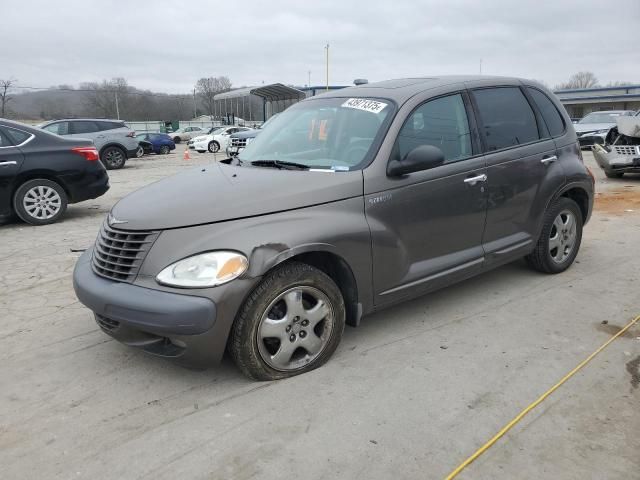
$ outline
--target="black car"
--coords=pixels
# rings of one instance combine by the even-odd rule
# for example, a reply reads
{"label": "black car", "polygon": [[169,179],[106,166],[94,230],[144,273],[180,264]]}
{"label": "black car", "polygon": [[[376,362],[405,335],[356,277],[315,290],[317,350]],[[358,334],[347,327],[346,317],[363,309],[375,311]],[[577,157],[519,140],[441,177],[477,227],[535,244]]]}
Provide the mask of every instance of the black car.
{"label": "black car", "polygon": [[98,151],[90,140],[64,138],[41,129],[35,128],[16,122],[0,119],[0,220],[5,220],[15,213],[25,222],[35,225],[49,224],[58,220],[64,213],[68,204],[82,201],[102,196],[109,188],[109,179],[106,169],[100,161]]}

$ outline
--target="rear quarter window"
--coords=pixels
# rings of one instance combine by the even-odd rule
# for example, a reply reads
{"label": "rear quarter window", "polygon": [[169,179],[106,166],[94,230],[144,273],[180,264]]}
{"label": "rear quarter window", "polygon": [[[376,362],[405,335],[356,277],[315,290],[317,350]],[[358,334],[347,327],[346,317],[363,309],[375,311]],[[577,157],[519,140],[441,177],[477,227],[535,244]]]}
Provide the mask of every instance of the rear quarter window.
{"label": "rear quarter window", "polygon": [[482,125],[482,133],[488,151],[500,150],[539,140],[538,128],[534,112],[522,91],[517,87],[497,87],[475,90],[473,93]]}
{"label": "rear quarter window", "polygon": [[100,122],[96,122],[98,125],[100,131],[110,130],[113,129],[124,128],[126,127],[124,123],[125,122],[123,122],[98,121]]}
{"label": "rear quarter window", "polygon": [[552,137],[558,136],[563,134],[565,130],[565,123],[561,115],[551,99],[550,99],[541,91],[535,88],[527,87],[527,91],[531,96],[542,116]]}
{"label": "rear quarter window", "polygon": [[15,145],[20,145],[30,138],[31,134],[23,131],[7,127],[6,131],[13,141]]}

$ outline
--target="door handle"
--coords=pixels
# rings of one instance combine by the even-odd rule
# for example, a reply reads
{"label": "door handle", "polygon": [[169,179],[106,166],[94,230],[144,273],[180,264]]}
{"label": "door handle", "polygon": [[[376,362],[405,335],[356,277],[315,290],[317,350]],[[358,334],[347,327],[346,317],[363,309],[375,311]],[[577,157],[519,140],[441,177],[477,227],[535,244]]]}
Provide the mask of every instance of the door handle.
{"label": "door handle", "polygon": [[473,186],[474,185],[479,182],[485,182],[488,178],[486,174],[482,174],[477,176],[464,179],[464,183],[466,183]]}
{"label": "door handle", "polygon": [[15,161],[6,161],[4,162],[0,162],[0,166],[17,165],[17,162]]}
{"label": "door handle", "polygon": [[549,156],[542,158],[541,163],[545,165],[552,163],[558,160],[557,156],[555,155],[551,156]]}

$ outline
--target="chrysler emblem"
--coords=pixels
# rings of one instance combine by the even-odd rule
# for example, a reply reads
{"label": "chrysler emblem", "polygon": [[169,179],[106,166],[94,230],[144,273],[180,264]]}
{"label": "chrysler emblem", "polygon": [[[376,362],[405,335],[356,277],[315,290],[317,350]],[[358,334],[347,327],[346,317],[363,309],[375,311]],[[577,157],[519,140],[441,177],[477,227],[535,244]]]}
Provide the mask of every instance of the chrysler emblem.
{"label": "chrysler emblem", "polygon": [[129,222],[125,220],[119,220],[114,217],[110,214],[108,216],[108,222],[109,226],[111,226],[119,224],[124,224]]}

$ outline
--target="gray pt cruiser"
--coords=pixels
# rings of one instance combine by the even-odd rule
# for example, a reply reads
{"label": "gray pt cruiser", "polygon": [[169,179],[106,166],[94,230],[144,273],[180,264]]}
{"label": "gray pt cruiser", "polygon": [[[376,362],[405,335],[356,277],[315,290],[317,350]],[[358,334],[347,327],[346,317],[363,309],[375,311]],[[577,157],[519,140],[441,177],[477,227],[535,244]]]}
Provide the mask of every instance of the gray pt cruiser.
{"label": "gray pt cruiser", "polygon": [[79,300],[93,311],[99,327],[115,339],[155,355],[202,367],[217,363],[227,348],[242,372],[257,380],[279,379],[308,371],[324,364],[338,347],[345,324],[356,326],[365,315],[524,257],[536,271],[559,274],[572,264],[580,247],[583,226],[592,214],[594,179],[583,163],[574,128],[563,107],[549,91],[538,83],[513,78],[479,77],[405,78],[350,88],[304,100],[283,112],[236,158],[185,172],[135,191],[112,207],[93,247],[81,256],[74,271],[74,287]]}

